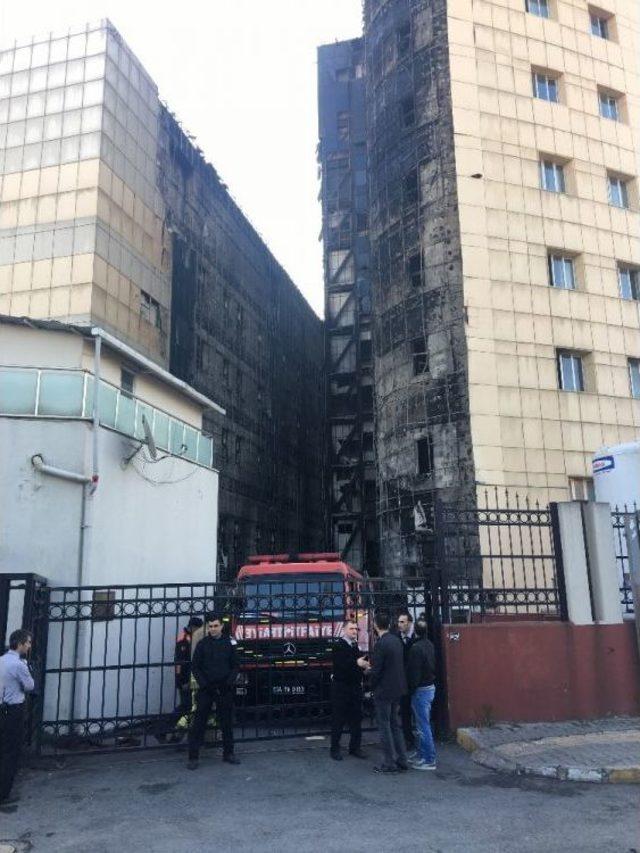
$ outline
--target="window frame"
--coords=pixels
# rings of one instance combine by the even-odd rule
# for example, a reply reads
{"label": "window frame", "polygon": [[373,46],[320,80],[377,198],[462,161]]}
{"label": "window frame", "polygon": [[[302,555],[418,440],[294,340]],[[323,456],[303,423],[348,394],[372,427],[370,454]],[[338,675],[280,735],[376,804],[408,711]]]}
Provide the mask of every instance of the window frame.
{"label": "window frame", "polygon": [[[609,120],[621,122],[620,96],[616,96],[608,92],[601,90],[598,91],[599,112],[600,116]],[[602,109],[606,102],[609,107],[613,104],[614,114],[609,114]]]}
{"label": "window frame", "polygon": [[[609,204],[619,209],[629,210],[629,202],[629,191],[628,186],[629,180],[617,175],[607,174],[608,188],[608,196]],[[615,200],[613,191],[614,187],[620,190],[620,204]]]}
{"label": "window frame", "polygon": [[[551,103],[560,103],[559,75],[553,75],[545,71],[537,70],[532,70],[532,78],[533,94],[535,98]],[[546,97],[544,93],[549,94],[550,86],[550,82],[553,86],[555,97]]]}
{"label": "window frame", "polygon": [[[548,252],[548,264],[549,280],[550,286],[559,289],[574,291],[577,289],[576,284],[575,256],[571,255],[559,254],[555,252]],[[556,282],[555,271],[555,261],[562,263],[562,283]],[[567,287],[566,280],[566,270],[568,266],[571,271],[571,284]]]}
{"label": "window frame", "polygon": [[[640,271],[638,268],[628,264],[618,263],[618,280],[620,297],[629,301],[640,301]],[[628,296],[625,292],[626,288],[623,282],[623,275],[628,274]]]}
{"label": "window frame", "polygon": [[607,40],[611,40],[609,21],[611,16],[597,10],[589,8],[590,24],[590,32],[593,36]]}
{"label": "window frame", "polygon": [[[580,352],[564,349],[560,349],[556,351],[556,360],[558,377],[559,389],[569,393],[581,393],[585,391],[583,356]],[[563,359],[571,359],[571,365],[572,387],[568,387],[564,382]]]}
{"label": "window frame", "polygon": [[[541,157],[540,160],[540,182],[542,190],[559,194],[564,194],[567,190],[565,170],[565,164],[557,160]],[[553,181],[553,187],[547,184],[548,167],[552,167]]]}
{"label": "window frame", "polygon": [[[628,357],[627,359],[631,397],[634,399],[640,399],[640,358]],[[634,382],[634,369],[636,374]]]}
{"label": "window frame", "polygon": [[527,12],[543,19],[551,19],[551,5],[550,0],[525,0],[525,8]]}
{"label": "window frame", "polygon": [[[435,469],[435,460],[433,434],[429,431],[421,438],[416,440],[416,457],[417,471],[419,476],[432,476]],[[426,469],[421,463],[426,459],[427,463]]]}

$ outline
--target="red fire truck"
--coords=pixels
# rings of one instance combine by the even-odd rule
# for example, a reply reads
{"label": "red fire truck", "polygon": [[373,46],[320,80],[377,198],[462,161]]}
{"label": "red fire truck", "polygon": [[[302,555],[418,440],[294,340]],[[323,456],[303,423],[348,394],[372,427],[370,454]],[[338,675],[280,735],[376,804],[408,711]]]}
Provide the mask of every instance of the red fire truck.
{"label": "red fire truck", "polygon": [[236,692],[238,707],[305,705],[310,713],[321,712],[329,697],[332,643],[341,636],[344,619],[353,619],[358,625],[360,646],[365,650],[369,648],[370,634],[369,606],[366,579],[342,560],[337,552],[254,556],[239,570],[235,592],[231,629],[237,642],[241,666]]}

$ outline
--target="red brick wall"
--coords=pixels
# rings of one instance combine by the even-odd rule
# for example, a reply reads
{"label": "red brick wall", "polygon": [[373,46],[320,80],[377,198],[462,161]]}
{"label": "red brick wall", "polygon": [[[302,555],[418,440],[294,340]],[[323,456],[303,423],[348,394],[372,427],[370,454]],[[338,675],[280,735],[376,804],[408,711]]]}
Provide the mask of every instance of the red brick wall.
{"label": "red brick wall", "polygon": [[633,624],[576,626],[568,623],[523,622],[447,626],[443,628],[443,652],[447,683],[449,728],[455,729],[461,726],[503,721],[528,722],[591,718],[619,714],[640,714],[640,663]]}

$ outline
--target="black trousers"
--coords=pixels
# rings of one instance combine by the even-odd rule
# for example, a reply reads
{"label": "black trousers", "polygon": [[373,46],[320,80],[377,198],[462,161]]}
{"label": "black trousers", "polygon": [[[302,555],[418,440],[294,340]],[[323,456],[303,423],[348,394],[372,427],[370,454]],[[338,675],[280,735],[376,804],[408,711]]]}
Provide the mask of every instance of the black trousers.
{"label": "black trousers", "polygon": [[408,694],[401,697],[400,704],[400,713],[402,729],[406,745],[409,750],[413,749],[415,745],[415,738],[413,730],[413,716],[411,704],[411,696]]}
{"label": "black trousers", "polygon": [[355,751],[360,749],[361,743],[362,701],[362,689],[358,686],[349,686],[333,682],[331,695],[332,705],[331,752],[339,752],[341,735],[346,725],[350,733],[349,751]]}
{"label": "black trousers", "polygon": [[189,733],[189,760],[197,759],[205,734],[208,718],[215,702],[217,723],[222,733],[223,755],[228,756],[232,754],[234,749],[233,736],[233,688],[224,683],[211,684],[198,690],[196,701],[196,709]]}
{"label": "black trousers", "polygon": [[24,704],[0,706],[0,802],[9,796],[12,788],[19,764],[24,736]]}

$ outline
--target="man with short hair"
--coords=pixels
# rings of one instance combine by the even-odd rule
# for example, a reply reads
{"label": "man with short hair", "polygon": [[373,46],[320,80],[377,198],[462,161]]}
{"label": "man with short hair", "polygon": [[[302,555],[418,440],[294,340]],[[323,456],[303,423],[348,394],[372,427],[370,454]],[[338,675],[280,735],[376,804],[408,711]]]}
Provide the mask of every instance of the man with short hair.
{"label": "man with short hair", "polygon": [[370,674],[374,703],[384,760],[373,769],[381,773],[405,772],[409,768],[404,740],[398,715],[400,698],[407,692],[403,658],[403,647],[399,638],[390,632],[391,618],[387,611],[377,611],[374,617],[374,628],[378,638],[373,650],[371,665],[364,656],[358,660],[358,665]]}
{"label": "man with short hair", "polygon": [[9,649],[0,659],[0,803],[13,802],[16,798],[11,799],[11,791],[18,768],[24,735],[24,705],[27,693],[32,692],[34,688],[34,682],[25,659],[31,648],[32,638],[28,631],[19,628],[10,635]]}
{"label": "man with short hair", "polygon": [[195,648],[192,661],[192,674],[199,688],[196,703],[196,710],[189,734],[189,752],[188,769],[195,770],[198,766],[199,754],[212,705],[216,704],[216,717],[222,733],[223,751],[223,761],[232,764],[240,764],[239,759],[234,754],[233,731],[233,693],[238,671],[235,648],[236,642],[228,636],[223,636],[223,623],[221,618],[212,614],[206,618],[207,633]]}
{"label": "man with short hair", "polygon": [[349,728],[350,735],[349,748],[349,755],[359,758],[365,757],[361,747],[361,730],[363,690],[362,692],[363,671],[358,665],[358,660],[361,656],[361,651],[358,646],[358,627],[354,621],[346,621],[343,626],[342,635],[335,643],[332,652],[332,660],[333,668],[331,688],[332,720],[330,756],[337,761],[342,760],[340,741],[345,723]]}
{"label": "man with short hair", "polygon": [[[397,620],[398,634],[403,644],[403,656],[405,671],[406,676],[410,649],[415,641],[414,632],[413,618],[411,614],[408,610],[404,610],[399,613]],[[413,728],[413,718],[410,695],[408,693],[400,700],[400,717],[406,746],[409,751],[415,750],[415,740]]]}
{"label": "man with short hair", "polygon": [[419,736],[419,745],[415,760],[410,764],[414,769],[423,771],[436,770],[436,757],[434,741],[430,722],[432,705],[435,695],[435,650],[427,635],[427,621],[418,620],[415,625],[415,634],[416,640],[411,647],[409,654],[408,669],[408,677],[412,706],[418,726]]}

